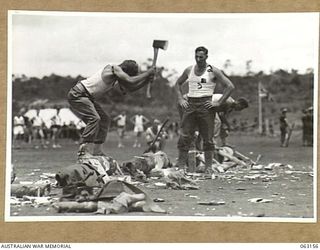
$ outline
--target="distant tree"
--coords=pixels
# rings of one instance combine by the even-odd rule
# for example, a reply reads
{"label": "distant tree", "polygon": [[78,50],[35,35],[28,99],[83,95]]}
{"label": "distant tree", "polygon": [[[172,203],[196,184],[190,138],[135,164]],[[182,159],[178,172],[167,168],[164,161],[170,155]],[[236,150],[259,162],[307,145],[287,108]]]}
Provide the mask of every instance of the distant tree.
{"label": "distant tree", "polygon": [[252,64],[253,61],[250,59],[251,60],[247,60],[246,63],[246,75],[249,76],[253,74],[252,70],[251,72]]}
{"label": "distant tree", "polygon": [[313,74],[314,73],[314,69],[312,68],[307,68],[306,70],[306,74]]}
{"label": "distant tree", "polygon": [[232,66],[231,61],[232,60],[228,59],[224,62],[223,67],[223,69],[226,71]]}

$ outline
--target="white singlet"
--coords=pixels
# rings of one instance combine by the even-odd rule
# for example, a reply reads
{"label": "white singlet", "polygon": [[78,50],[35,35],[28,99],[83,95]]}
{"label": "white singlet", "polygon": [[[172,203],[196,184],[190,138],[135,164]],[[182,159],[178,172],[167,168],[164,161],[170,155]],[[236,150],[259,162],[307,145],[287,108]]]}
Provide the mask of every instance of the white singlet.
{"label": "white singlet", "polygon": [[113,75],[112,66],[113,65],[107,65],[105,68],[101,69],[97,72],[91,76],[86,79],[82,80],[81,82],[87,90],[94,98],[98,98],[108,91],[112,88],[114,87],[116,81],[116,77],[115,79],[107,83],[103,81],[102,77],[102,73],[104,70],[108,72],[111,76]]}
{"label": "white singlet", "polygon": [[208,64],[207,68],[204,73],[200,76],[198,76],[194,73],[195,69],[195,65],[192,67],[187,80],[188,82],[189,87],[189,91],[187,95],[189,97],[197,98],[201,97],[212,96],[213,93],[216,85],[216,83],[212,81],[213,77],[212,67]]}

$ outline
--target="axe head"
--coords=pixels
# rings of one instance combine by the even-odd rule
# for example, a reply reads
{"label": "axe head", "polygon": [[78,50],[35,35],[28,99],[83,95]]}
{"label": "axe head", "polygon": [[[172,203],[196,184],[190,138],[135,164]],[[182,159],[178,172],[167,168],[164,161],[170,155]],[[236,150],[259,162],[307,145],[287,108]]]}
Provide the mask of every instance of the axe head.
{"label": "axe head", "polygon": [[157,48],[159,49],[166,50],[168,46],[168,41],[164,40],[154,40],[153,43],[153,48]]}

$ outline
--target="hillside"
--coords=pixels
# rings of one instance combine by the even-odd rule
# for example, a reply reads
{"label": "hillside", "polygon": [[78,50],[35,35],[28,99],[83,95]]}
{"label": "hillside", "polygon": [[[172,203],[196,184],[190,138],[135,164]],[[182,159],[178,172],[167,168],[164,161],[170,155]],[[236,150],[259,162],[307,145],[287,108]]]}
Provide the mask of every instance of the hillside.
{"label": "hillside", "polygon": [[[278,114],[280,108],[286,106],[291,112],[297,116],[301,115],[301,110],[313,104],[313,98],[314,78],[312,73],[302,75],[295,72],[289,73],[283,70],[279,70],[271,74],[267,75],[262,73],[248,76],[231,76],[229,77],[235,86],[235,90],[231,96],[236,99],[241,96],[246,98],[250,101],[250,105],[249,109],[242,113],[241,118],[253,119],[257,116],[258,94],[258,82],[261,81],[262,85],[269,93],[269,98],[264,100],[264,111],[266,115],[273,116]],[[115,114],[122,110],[127,110],[128,114],[136,112],[143,107],[145,115],[163,117],[177,117],[177,112],[175,107],[176,103],[174,88],[170,86],[169,80],[159,74],[153,85],[152,92],[154,97],[150,100],[146,99],[145,95],[146,89],[144,88],[134,93],[123,95],[115,91],[109,93],[100,101],[110,113]],[[16,113],[22,106],[29,107],[36,103],[41,103],[46,107],[55,105],[68,106],[66,98],[68,90],[79,80],[84,78],[80,75],[75,78],[69,76],[65,77],[52,74],[41,79],[33,77],[29,78],[25,76],[21,77],[13,77],[12,88],[13,113]],[[218,83],[216,92],[222,92],[222,88]],[[241,114],[234,114],[236,117]]]}

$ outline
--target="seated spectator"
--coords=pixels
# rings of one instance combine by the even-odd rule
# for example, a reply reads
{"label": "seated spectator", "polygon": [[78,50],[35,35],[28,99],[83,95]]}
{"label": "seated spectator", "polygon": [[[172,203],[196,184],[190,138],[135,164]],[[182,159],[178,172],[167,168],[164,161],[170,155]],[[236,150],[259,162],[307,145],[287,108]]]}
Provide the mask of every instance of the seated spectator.
{"label": "seated spectator", "polygon": [[[147,145],[150,146],[156,137],[161,127],[160,121],[157,119],[156,118],[153,122],[152,126],[148,127],[146,130],[146,137]],[[154,153],[158,151],[163,151],[165,146],[166,139],[168,138],[168,134],[164,131],[162,131],[156,140],[156,141],[149,151],[152,151]]]}

